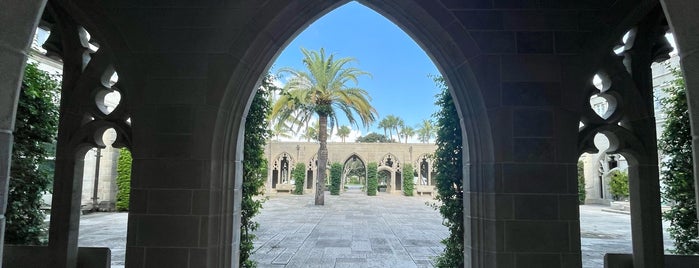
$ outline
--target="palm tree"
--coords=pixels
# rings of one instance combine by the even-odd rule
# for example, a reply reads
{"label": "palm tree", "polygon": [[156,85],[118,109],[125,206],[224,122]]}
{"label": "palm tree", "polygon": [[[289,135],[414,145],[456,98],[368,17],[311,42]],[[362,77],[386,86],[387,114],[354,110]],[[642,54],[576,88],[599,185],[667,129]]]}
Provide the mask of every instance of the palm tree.
{"label": "palm tree", "polygon": [[387,129],[389,129],[389,123],[386,117],[379,122],[378,127],[383,129],[384,131],[384,136],[387,136]]}
{"label": "palm tree", "polygon": [[274,118],[288,118],[299,112],[305,114],[316,113],[319,121],[318,138],[320,145],[318,152],[318,177],[316,183],[315,205],[324,205],[324,183],[326,174],[328,153],[327,146],[328,121],[329,119],[331,133],[337,118],[337,112],[343,112],[351,124],[357,125],[356,115],[363,125],[368,128],[377,116],[376,110],[370,105],[370,98],[366,90],[349,85],[350,83],[357,85],[359,77],[370,74],[357,68],[348,66],[355,59],[349,58],[343,58],[335,59],[334,55],[325,56],[325,51],[321,47],[320,51],[301,49],[304,56],[303,61],[306,70],[297,70],[289,67],[280,69],[280,74],[289,74],[290,78],[282,90],[282,94],[271,110]]}
{"label": "palm tree", "polygon": [[337,136],[339,136],[344,144],[345,141],[345,138],[348,137],[351,132],[350,128],[346,126],[342,125],[344,126],[339,127],[337,132]]}
{"label": "palm tree", "polygon": [[435,129],[430,120],[424,119],[421,124],[418,128],[417,133],[419,140],[424,143],[428,143],[430,139],[434,136]]}
{"label": "palm tree", "polygon": [[401,143],[401,131],[400,131],[405,125],[404,120],[401,118],[396,116],[394,120],[394,122],[395,122],[393,126],[396,132],[398,143]]}
{"label": "palm tree", "polygon": [[409,138],[414,136],[415,134],[415,129],[409,126],[403,126],[401,130],[401,134],[405,139],[405,143],[407,143]]}
{"label": "palm tree", "polygon": [[285,121],[278,121],[280,122],[272,123],[271,126],[271,132],[274,137],[276,137],[276,140],[279,141],[280,137],[289,138],[291,137],[290,132],[291,132],[291,128],[289,124]]}
{"label": "palm tree", "polygon": [[308,126],[307,126],[303,133],[302,132],[301,138],[306,139],[307,143],[308,142],[311,140],[317,141],[318,139],[318,127]]}

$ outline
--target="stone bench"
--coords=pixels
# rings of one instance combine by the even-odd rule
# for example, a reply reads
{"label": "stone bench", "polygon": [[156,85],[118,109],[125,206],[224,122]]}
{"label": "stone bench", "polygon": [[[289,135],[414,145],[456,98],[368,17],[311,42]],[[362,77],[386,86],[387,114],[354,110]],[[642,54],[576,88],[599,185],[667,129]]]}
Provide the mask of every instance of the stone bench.
{"label": "stone bench", "polygon": [[429,193],[431,197],[435,191],[436,191],[434,186],[428,185],[417,185],[415,188],[416,192],[421,196],[425,193]]}
{"label": "stone bench", "polygon": [[296,185],[290,184],[277,184],[275,189],[276,189],[277,192],[287,192],[291,193],[294,190],[295,186]]}

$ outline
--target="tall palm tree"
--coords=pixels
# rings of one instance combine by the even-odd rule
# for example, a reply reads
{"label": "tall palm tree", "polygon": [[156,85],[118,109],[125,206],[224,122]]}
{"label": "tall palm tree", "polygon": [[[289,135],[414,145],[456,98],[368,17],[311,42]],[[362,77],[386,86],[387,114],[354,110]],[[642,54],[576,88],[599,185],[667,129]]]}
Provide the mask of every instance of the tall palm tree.
{"label": "tall palm tree", "polygon": [[409,126],[403,126],[401,130],[401,134],[404,138],[405,139],[405,143],[407,143],[409,138],[413,137],[416,134],[415,129]]}
{"label": "tall palm tree", "polygon": [[403,119],[397,116],[395,116],[393,127],[396,132],[398,143],[401,143],[401,130],[405,125],[405,123]]}
{"label": "tall palm tree", "polygon": [[348,65],[356,60],[352,58],[343,58],[335,59],[333,54],[327,56],[321,47],[320,51],[301,49],[304,56],[303,61],[306,70],[299,70],[287,67],[279,70],[280,74],[289,74],[290,78],[282,90],[282,94],[271,110],[274,118],[288,118],[299,112],[306,114],[313,112],[318,116],[319,123],[318,138],[320,145],[318,152],[318,177],[316,183],[315,205],[324,205],[324,183],[326,174],[328,153],[327,148],[327,131],[329,122],[331,132],[336,121],[338,112],[344,113],[351,125],[357,125],[356,115],[364,127],[369,127],[374,121],[377,115],[376,111],[371,105],[367,91],[356,86],[359,77],[370,74],[357,68]]}
{"label": "tall palm tree", "polygon": [[424,119],[421,123],[421,124],[418,128],[417,132],[419,140],[424,143],[428,143],[430,139],[434,136],[435,130],[430,120]]}
{"label": "tall palm tree", "polygon": [[384,133],[384,136],[387,136],[387,129],[389,129],[389,124],[390,124],[386,117],[384,118],[379,122],[378,127],[383,129]]}
{"label": "tall palm tree", "polygon": [[345,138],[349,136],[351,132],[350,128],[347,126],[342,126],[338,128],[337,135],[338,136],[340,137],[343,143],[345,142]]}

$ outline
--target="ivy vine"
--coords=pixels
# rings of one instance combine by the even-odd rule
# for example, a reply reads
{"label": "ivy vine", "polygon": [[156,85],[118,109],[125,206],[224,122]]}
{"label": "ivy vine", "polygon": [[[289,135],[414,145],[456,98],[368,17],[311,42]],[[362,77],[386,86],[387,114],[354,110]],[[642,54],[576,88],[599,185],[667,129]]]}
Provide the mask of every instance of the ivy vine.
{"label": "ivy vine", "polygon": [[661,172],[664,183],[662,197],[664,201],[671,204],[671,209],[663,213],[663,217],[670,222],[669,232],[674,242],[675,247],[674,254],[699,254],[699,237],[696,206],[691,137],[691,133],[685,82],[679,70],[672,67],[671,71],[675,78],[669,87],[663,89],[666,94],[665,98],[661,99],[661,103],[667,116],[663,132],[659,140],[659,148],[664,156]]}
{"label": "ivy vine", "polygon": [[43,224],[45,215],[41,208],[43,194],[50,189],[52,177],[51,170],[41,168],[53,153],[50,149],[55,142],[58,120],[58,111],[57,98],[59,91],[59,83],[54,77],[39,69],[36,64],[31,63],[26,66],[18,103],[10,174],[9,191],[6,216],[5,243],[10,244],[41,245],[47,243],[46,230]]}
{"label": "ivy vine", "polygon": [[336,162],[331,165],[330,174],[331,181],[330,190],[330,194],[333,195],[339,195],[340,193],[341,184],[342,168],[342,164]]}
{"label": "ivy vine", "polygon": [[459,119],[453,100],[442,77],[435,77],[434,81],[441,91],[437,96],[436,105],[442,108],[435,115],[437,132],[435,158],[436,184],[438,194],[435,199],[441,204],[437,207],[441,215],[446,219],[443,224],[450,230],[449,236],[440,242],[446,246],[443,253],[435,258],[435,266],[440,267],[464,267],[463,254],[464,250],[463,203],[463,190],[462,185],[463,177],[462,150],[463,152],[462,136]]}
{"label": "ivy vine", "polygon": [[267,173],[267,161],[264,154],[264,149],[270,134],[267,129],[268,123],[268,116],[270,112],[270,105],[268,96],[270,91],[277,89],[272,83],[271,75],[263,79],[262,84],[254,97],[249,110],[245,125],[243,161],[243,177],[241,211],[241,222],[240,261],[239,265],[242,267],[256,267],[257,263],[254,260],[250,259],[254,246],[253,242],[256,236],[252,233],[259,227],[259,224],[251,219],[258,214],[265,199],[256,198],[254,197],[263,194],[265,180]]}

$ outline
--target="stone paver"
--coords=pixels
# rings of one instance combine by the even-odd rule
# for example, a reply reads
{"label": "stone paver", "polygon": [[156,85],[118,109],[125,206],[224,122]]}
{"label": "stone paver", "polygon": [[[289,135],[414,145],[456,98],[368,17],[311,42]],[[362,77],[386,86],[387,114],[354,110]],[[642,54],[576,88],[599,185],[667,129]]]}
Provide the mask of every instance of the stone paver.
{"label": "stone paver", "polygon": [[[375,197],[367,197],[363,192],[355,190],[342,193],[339,197],[326,195],[326,206],[313,206],[313,195],[296,196],[284,195],[273,196],[265,203],[263,211],[256,219],[261,224],[257,232],[258,238],[252,258],[258,261],[260,267],[272,267],[283,263],[288,267],[299,267],[316,264],[320,267],[432,267],[431,259],[443,249],[439,241],[448,235],[448,229],[442,225],[442,219],[439,213],[424,203],[434,201],[427,197],[404,197],[399,195],[381,194]],[[283,243],[287,240],[295,241],[291,244]],[[274,251],[278,248],[285,248],[285,251]]]}
{"label": "stone paver", "polygon": [[[313,195],[296,196],[285,194],[271,196],[256,219],[260,223],[253,258],[259,262],[259,267],[432,267],[431,258],[439,254],[443,248],[439,241],[448,235],[446,227],[441,225],[442,219],[438,213],[424,203],[433,201],[427,197],[403,197],[398,195],[380,194],[375,197],[368,197],[359,192],[347,192],[339,196],[326,195],[326,206],[313,206]],[[605,206],[580,205],[583,267],[603,267],[603,254],[608,252],[623,253],[631,252],[629,215],[601,211]],[[112,251],[112,267],[123,267],[125,250],[127,213],[97,213],[82,216],[80,228],[80,246],[91,246],[110,247]],[[665,245],[667,249],[671,243],[666,233]]]}

